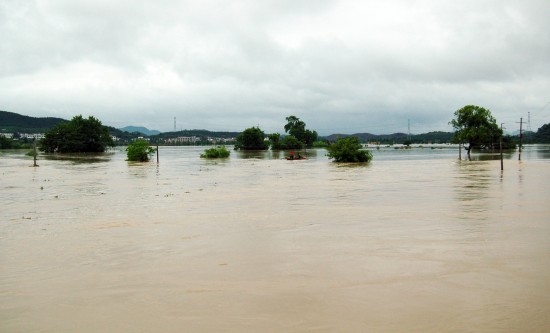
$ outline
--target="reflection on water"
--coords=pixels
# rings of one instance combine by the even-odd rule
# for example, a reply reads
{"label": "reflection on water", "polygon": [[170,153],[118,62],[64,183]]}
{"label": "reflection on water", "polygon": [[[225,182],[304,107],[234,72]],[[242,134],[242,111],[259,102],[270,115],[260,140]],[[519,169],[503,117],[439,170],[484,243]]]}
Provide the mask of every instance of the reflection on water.
{"label": "reflection on water", "polygon": [[112,158],[113,152],[107,152],[105,153],[92,153],[84,154],[86,153],[63,154],[43,154],[40,156],[46,160],[71,161],[74,164],[99,163],[104,162],[108,162]]}
{"label": "reflection on water", "polygon": [[517,152],[507,157],[502,174],[499,160],[458,161],[455,149],[373,150],[374,161],[360,166],[330,163],[323,149],[307,151],[308,160],[284,161],[285,152],[231,152],[230,158],[222,160],[201,160],[202,147],[160,147],[160,164],[127,162],[122,147],[104,156],[59,159],[41,156],[40,168],[32,168],[32,159],[14,151],[0,153],[0,332],[107,332],[111,331],[212,332],[411,332],[544,332],[549,330],[550,254],[549,189],[550,166],[547,146],[529,146],[518,163]]}

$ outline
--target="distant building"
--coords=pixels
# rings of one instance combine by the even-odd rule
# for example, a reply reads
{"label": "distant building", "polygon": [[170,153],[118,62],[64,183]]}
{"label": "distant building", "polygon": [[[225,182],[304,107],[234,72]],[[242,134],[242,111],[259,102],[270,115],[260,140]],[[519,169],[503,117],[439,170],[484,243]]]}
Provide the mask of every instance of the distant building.
{"label": "distant building", "polygon": [[199,139],[201,138],[194,136],[190,136],[192,137],[182,137],[170,138],[165,141],[168,143],[194,143],[201,140]]}

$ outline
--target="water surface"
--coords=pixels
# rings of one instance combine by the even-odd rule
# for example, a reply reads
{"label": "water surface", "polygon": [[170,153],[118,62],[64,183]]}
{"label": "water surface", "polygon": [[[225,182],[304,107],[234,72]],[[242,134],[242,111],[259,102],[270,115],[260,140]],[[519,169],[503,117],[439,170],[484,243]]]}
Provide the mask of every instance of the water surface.
{"label": "water surface", "polygon": [[11,332],[445,332],[546,332],[550,331],[550,205],[550,159],[548,146],[529,146],[518,162],[516,153],[507,154],[502,174],[499,160],[458,161],[456,149],[373,149],[374,161],[367,165],[333,164],[326,158],[324,150],[308,150],[308,161],[283,161],[283,152],[233,152],[228,160],[210,161],[198,158],[204,147],[160,147],[160,164],[127,162],[122,148],[100,156],[40,157],[38,169],[22,151],[0,153],[0,331]]}

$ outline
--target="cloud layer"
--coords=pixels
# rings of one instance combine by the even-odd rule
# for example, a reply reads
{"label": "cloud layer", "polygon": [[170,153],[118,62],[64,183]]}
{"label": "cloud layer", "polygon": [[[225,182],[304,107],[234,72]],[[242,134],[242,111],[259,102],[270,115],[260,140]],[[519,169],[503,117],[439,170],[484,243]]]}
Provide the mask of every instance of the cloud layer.
{"label": "cloud layer", "polygon": [[76,114],[93,115],[111,126],[141,125],[164,131],[173,130],[173,118],[177,117],[177,129],[239,130],[258,125],[267,132],[282,131],[286,115],[296,115],[322,134],[365,132],[377,133],[406,132],[409,119],[412,133],[450,129],[448,122],[456,109],[470,103],[490,108],[497,120],[513,131],[522,116],[525,121],[530,112],[533,130],[550,121],[550,33],[550,2],[545,0],[511,1],[506,0],[466,1],[405,0],[373,1],[254,1],[250,0],[214,1],[42,0],[28,1],[6,0],[0,7],[0,109],[35,116],[55,116],[70,118]]}

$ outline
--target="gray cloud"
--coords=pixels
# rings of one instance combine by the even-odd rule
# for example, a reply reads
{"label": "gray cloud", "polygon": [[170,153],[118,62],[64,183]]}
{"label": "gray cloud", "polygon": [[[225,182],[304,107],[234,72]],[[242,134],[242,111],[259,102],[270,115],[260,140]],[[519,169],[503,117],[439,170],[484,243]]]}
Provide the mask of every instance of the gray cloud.
{"label": "gray cloud", "polygon": [[178,118],[178,128],[204,128],[216,130],[238,130],[257,125],[269,132],[282,130],[285,116],[296,115],[322,134],[362,132],[384,133],[406,131],[409,118],[412,131],[449,130],[448,122],[455,110],[467,104],[477,104],[491,109],[497,120],[515,127],[515,122],[531,113],[534,129],[550,121],[550,67],[549,2],[544,0],[514,1],[464,1],[456,2],[425,0],[411,1],[260,1],[79,1],[59,0],[23,2],[7,0],[0,5],[0,109],[36,116],[57,116],[69,118],[77,114],[93,115],[112,126],[141,125],[166,131],[173,129],[173,116]]}

